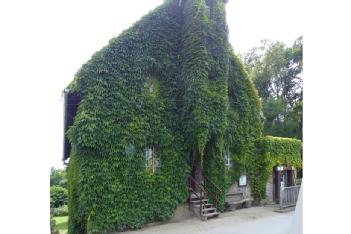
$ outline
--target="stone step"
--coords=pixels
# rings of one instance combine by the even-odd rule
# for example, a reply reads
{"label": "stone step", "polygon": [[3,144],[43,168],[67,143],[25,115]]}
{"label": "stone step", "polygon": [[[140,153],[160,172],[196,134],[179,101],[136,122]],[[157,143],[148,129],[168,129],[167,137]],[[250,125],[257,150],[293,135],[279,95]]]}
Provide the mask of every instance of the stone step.
{"label": "stone step", "polygon": [[[199,201],[200,199],[201,198],[194,197],[189,199],[191,200],[189,201]],[[207,198],[203,197],[202,197],[203,200]]]}
{"label": "stone step", "polygon": [[[206,208],[214,207],[213,206],[213,204],[209,203],[205,203],[203,206]],[[199,208],[200,206],[200,205],[198,202],[197,204],[193,204],[191,205],[195,208]]]}
{"label": "stone step", "polygon": [[[191,200],[190,202],[193,204],[200,204],[201,200],[199,199],[195,200]],[[203,204],[204,203],[208,203],[208,199],[202,199]]]}
{"label": "stone step", "polygon": [[218,212],[214,212],[212,213],[206,213],[201,215],[201,219],[204,221],[208,219],[209,218],[214,218],[219,216],[219,213]]}
{"label": "stone step", "polygon": [[202,209],[202,212],[207,213],[211,213],[208,211],[212,211],[216,212],[216,208],[214,207],[210,207],[208,208]]}
{"label": "stone step", "polygon": [[197,194],[196,192],[197,196],[196,195],[192,193],[190,197],[191,198],[204,197],[204,194],[202,192],[198,192]]}
{"label": "stone step", "polygon": [[217,212],[207,213],[203,214],[202,216],[206,217],[210,217],[219,215],[220,214],[216,211]]}

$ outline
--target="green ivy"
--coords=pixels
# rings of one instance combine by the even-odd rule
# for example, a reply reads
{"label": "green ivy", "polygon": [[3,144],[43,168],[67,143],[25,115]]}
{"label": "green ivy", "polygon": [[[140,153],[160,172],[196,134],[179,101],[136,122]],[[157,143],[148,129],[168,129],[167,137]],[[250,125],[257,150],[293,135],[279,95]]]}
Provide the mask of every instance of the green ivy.
{"label": "green ivy", "polygon": [[[169,219],[179,203],[184,202],[187,197],[187,174],[188,168],[182,145],[183,141],[179,124],[179,113],[176,112],[178,103],[177,96],[179,92],[178,79],[179,34],[182,29],[182,8],[169,1],[143,18],[132,27],[110,41],[109,45],[98,52],[82,67],[69,87],[70,92],[77,92],[82,96],[74,123],[67,132],[72,148],[68,169],[69,191],[69,233],[107,233],[111,231],[138,228],[146,222]],[[151,145],[157,146],[162,164],[161,170],[152,175],[145,170],[145,149]],[[150,84],[154,84],[154,92],[150,93]]]}
{"label": "green ivy", "polygon": [[272,172],[274,166],[280,165],[284,165],[293,166],[296,168],[302,168],[302,142],[297,139],[267,136],[260,139],[256,142],[257,151],[252,166],[252,171],[251,184],[252,194],[256,202],[258,202],[266,197],[266,184],[268,179]]}
{"label": "green ivy", "polygon": [[[70,93],[78,93],[82,98],[73,124],[66,133],[72,146],[68,168],[69,226],[68,230],[70,234],[85,233],[103,233],[139,228],[147,222],[167,220],[171,217],[179,204],[186,201],[188,194],[188,186],[187,179],[190,173],[191,163],[189,152],[196,152],[196,157],[200,157],[203,173],[223,189],[220,199],[219,210],[223,210],[225,190],[242,172],[249,173],[249,181],[256,183],[252,177],[257,170],[256,165],[261,165],[256,155],[256,142],[261,138],[262,124],[260,117],[261,106],[257,92],[240,61],[234,54],[228,41],[228,32],[225,17],[225,0],[169,0],[144,17],[98,52],[78,71],[69,87]],[[161,168],[153,174],[146,170],[145,148],[154,146],[161,161]],[[229,149],[233,156],[234,164],[233,170],[227,172],[224,163],[224,149]]]}

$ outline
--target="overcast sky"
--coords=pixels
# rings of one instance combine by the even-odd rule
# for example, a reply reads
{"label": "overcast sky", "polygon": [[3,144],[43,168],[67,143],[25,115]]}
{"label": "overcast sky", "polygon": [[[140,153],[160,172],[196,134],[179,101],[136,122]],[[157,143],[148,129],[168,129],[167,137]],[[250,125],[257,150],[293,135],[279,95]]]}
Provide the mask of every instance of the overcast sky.
{"label": "overcast sky", "polygon": [[[57,167],[62,166],[61,158],[62,152],[62,109],[61,92],[72,79],[76,71],[90,58],[92,54],[106,45],[111,38],[118,36],[120,32],[127,28],[157,6],[162,4],[162,0],[130,0],[126,1],[101,1],[89,2],[73,1],[65,4],[58,1],[55,5],[51,5],[52,11],[50,16],[54,27],[50,31],[56,46],[51,48],[55,54],[53,63],[57,64],[57,68],[50,78],[52,91],[51,95],[54,102],[49,105],[52,116],[52,130],[46,140],[50,150],[47,154],[50,159],[50,165]],[[279,40],[291,44],[298,36],[302,35],[302,21],[300,15],[301,7],[297,1],[277,0],[229,0],[227,7],[227,21],[230,33],[229,37],[234,50],[239,53],[244,53],[264,39]]]}
{"label": "overcast sky", "polygon": [[[10,48],[4,44],[4,51],[9,53],[4,62],[5,66],[9,60],[26,62],[32,60],[40,60],[40,70],[36,69],[31,65],[22,65],[21,69],[16,68],[16,63],[6,66],[8,74],[17,73],[18,76],[26,76],[29,71],[41,78],[36,80],[36,76],[21,81],[22,89],[16,88],[22,94],[21,102],[23,102],[27,93],[41,102],[40,107],[34,110],[28,105],[23,104],[21,111],[28,113],[27,120],[33,123],[28,130],[34,132],[38,130],[34,126],[44,128],[44,135],[40,141],[41,149],[33,148],[40,157],[48,160],[48,166],[62,167],[63,125],[63,104],[61,98],[61,92],[69,83],[78,69],[97,51],[107,44],[109,40],[131,25],[157,6],[162,4],[163,0],[76,1],[45,1],[36,7],[32,6],[30,1],[25,1],[18,5],[14,1],[8,8],[14,9],[1,8],[2,22],[11,21],[11,24],[5,24],[1,27],[12,37],[2,38],[16,45]],[[227,7],[227,21],[229,28],[231,44],[236,52],[244,53],[264,39],[280,40],[290,44],[302,33],[301,5],[299,1],[285,0],[229,0]],[[29,140],[31,136],[19,131],[17,132],[10,131],[10,137],[16,140],[20,137]],[[26,154],[26,146],[22,143],[21,148],[15,149],[21,154]],[[39,91],[30,91],[34,84]],[[16,79],[9,81],[16,87]],[[11,104],[12,113],[18,111]],[[34,147],[29,141],[27,147]],[[9,91],[6,96],[15,94]],[[13,116],[4,116],[10,120]],[[8,146],[10,151],[15,147]],[[18,118],[19,126],[22,121]],[[25,49],[26,53],[22,53]]]}
{"label": "overcast sky", "polygon": [[[54,49],[57,56],[55,59],[58,66],[57,72],[52,79],[53,94],[55,102],[50,105],[52,109],[53,127],[51,134],[47,139],[47,143],[51,146],[48,155],[51,159],[49,164],[57,167],[62,165],[61,161],[62,147],[62,104],[60,95],[65,86],[72,80],[74,74],[80,66],[90,58],[93,53],[106,45],[111,38],[118,36],[121,31],[129,27],[143,16],[163,2],[162,0],[130,0],[126,1],[103,1],[87,2],[73,1],[68,4],[63,4],[59,3],[52,7],[56,9],[51,17],[55,26],[54,35],[54,40],[61,45]],[[229,38],[232,45],[236,53],[244,53],[257,44],[263,39],[270,39],[283,41],[289,45],[302,33],[301,5],[298,1],[284,0],[229,0],[227,7],[227,21],[230,33]]]}

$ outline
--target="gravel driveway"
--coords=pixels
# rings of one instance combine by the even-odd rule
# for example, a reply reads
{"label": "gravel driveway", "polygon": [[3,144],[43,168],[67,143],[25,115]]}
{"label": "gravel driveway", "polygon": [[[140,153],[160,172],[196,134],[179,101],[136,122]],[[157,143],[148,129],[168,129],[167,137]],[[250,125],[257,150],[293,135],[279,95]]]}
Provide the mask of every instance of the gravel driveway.
{"label": "gravel driveway", "polygon": [[274,207],[267,206],[265,207],[254,207],[246,209],[242,209],[231,212],[227,212],[220,215],[219,218],[211,219],[207,221],[201,221],[196,217],[194,217],[184,221],[175,223],[169,223],[141,228],[141,230],[124,232],[130,234],[153,234],[157,233],[168,234],[232,234],[288,234],[289,229],[291,228],[291,224],[294,212],[282,213],[274,212]]}

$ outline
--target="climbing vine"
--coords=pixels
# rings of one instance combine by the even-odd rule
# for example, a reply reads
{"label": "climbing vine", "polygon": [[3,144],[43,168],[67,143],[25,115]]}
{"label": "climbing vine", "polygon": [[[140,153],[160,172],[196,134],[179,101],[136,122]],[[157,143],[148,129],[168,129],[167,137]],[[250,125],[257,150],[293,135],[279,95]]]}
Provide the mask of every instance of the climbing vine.
{"label": "climbing vine", "polygon": [[254,158],[252,166],[252,175],[256,175],[251,177],[251,186],[253,197],[257,202],[265,198],[266,190],[266,184],[269,177],[272,173],[273,167],[277,165],[284,165],[293,166],[296,168],[302,168],[302,143],[300,140],[289,138],[283,138],[277,137],[267,136],[261,138],[257,140],[256,145],[257,148],[256,155]]}
{"label": "climbing vine", "polygon": [[[228,31],[225,18],[225,0],[189,0],[183,1],[169,0],[144,17],[98,52],[78,71],[68,88],[71,94],[78,94],[81,98],[73,124],[66,133],[72,148],[68,168],[69,192],[69,233],[108,233],[112,231],[140,228],[144,223],[169,219],[179,204],[186,201],[188,194],[188,185],[187,181],[192,163],[188,152],[195,152],[195,156],[200,159],[203,173],[223,189],[220,199],[219,210],[223,210],[225,190],[243,171],[247,173],[255,190],[257,186],[253,175],[262,167],[256,149],[258,145],[263,147],[262,158],[271,158],[266,152],[281,145],[261,140],[262,124],[260,117],[261,108],[258,94],[239,59],[235,56],[228,42]],[[145,151],[152,146],[157,152],[157,156],[162,164],[155,174],[146,169]],[[234,164],[233,170],[226,172],[223,153],[226,148],[232,153]],[[267,165],[272,161],[263,160]]]}
{"label": "climbing vine", "polygon": [[[168,2],[153,11],[119,36],[111,40],[108,46],[99,51],[79,70],[69,88],[71,93],[80,93],[81,99],[74,123],[67,132],[72,148],[68,167],[69,187],[69,233],[108,233],[112,231],[138,228],[146,222],[169,219],[179,203],[184,202],[187,197],[187,175],[188,167],[184,154],[183,139],[179,126],[179,115],[177,111],[179,87],[178,82],[178,50],[180,42],[179,35],[182,28],[183,12],[178,5]],[[161,162],[161,169],[155,175],[145,169],[145,148],[156,145]]]}

